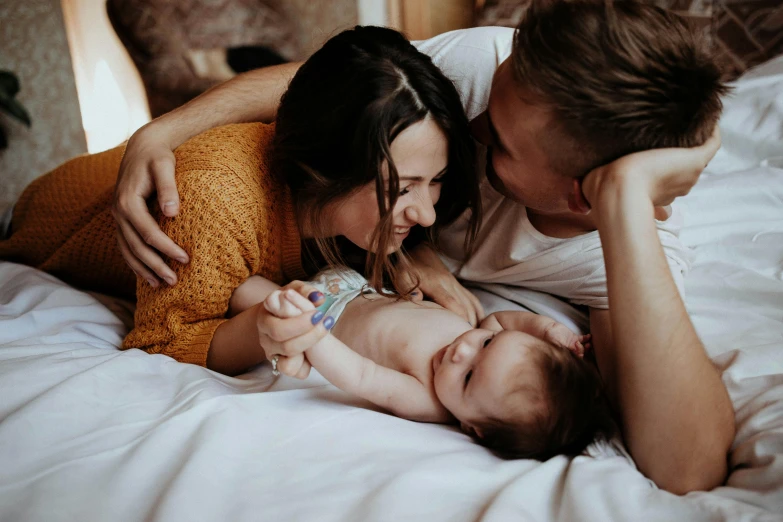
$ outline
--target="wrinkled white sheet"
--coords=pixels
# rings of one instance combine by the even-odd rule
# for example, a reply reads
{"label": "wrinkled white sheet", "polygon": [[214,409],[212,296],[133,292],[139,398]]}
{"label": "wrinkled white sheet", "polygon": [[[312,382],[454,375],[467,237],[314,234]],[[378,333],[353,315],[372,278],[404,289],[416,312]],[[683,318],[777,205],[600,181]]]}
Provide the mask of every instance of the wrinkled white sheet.
{"label": "wrinkled white sheet", "polygon": [[689,211],[683,239],[693,250],[693,267],[686,285],[686,303],[699,332],[722,372],[736,409],[738,431],[731,456],[732,471],[725,488],[678,497],[656,489],[621,456],[556,458],[545,463],[498,460],[453,428],[408,422],[382,413],[313,376],[305,382],[273,378],[266,365],[238,380],[159,356],[117,349],[126,327],[98,300],[33,269],[0,261],[0,521],[272,520],[277,521],[475,520],[598,521],[618,520],[783,521],[783,170],[759,167],[761,160],[783,155],[783,58],[741,82],[722,119],[724,147],[692,193],[684,199]]}

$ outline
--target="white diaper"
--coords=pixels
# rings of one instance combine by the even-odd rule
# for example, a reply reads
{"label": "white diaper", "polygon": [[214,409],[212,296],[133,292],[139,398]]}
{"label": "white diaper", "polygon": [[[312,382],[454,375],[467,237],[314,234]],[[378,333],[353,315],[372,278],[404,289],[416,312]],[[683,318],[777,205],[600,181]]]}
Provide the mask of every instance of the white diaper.
{"label": "white diaper", "polygon": [[350,301],[363,294],[376,293],[368,284],[367,280],[357,272],[346,267],[325,269],[308,282],[325,295],[326,301],[317,308],[326,315],[331,316],[336,322]]}

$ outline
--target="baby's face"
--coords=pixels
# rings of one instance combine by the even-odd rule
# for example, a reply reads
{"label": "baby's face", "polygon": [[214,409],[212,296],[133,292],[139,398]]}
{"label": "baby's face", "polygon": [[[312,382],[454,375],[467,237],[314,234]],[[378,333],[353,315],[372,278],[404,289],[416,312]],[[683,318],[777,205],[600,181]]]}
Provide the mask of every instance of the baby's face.
{"label": "baby's face", "polygon": [[475,421],[489,417],[498,418],[507,417],[512,406],[517,413],[535,409],[538,404],[508,404],[507,397],[515,382],[521,379],[537,386],[540,381],[540,372],[534,356],[536,350],[547,349],[546,344],[527,334],[515,331],[496,332],[482,329],[475,329],[464,333],[443,349],[435,354],[432,361],[434,373],[434,387],[439,400],[461,423],[464,430],[469,431]]}

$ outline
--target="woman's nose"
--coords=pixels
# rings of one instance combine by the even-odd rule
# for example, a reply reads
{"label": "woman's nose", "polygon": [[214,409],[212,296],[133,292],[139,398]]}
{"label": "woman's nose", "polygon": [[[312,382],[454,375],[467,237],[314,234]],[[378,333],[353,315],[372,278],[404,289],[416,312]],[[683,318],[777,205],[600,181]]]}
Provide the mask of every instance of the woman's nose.
{"label": "woman's nose", "polygon": [[426,194],[420,195],[417,199],[417,201],[406,209],[406,217],[411,220],[424,227],[428,227],[433,225],[436,218],[436,214],[431,196],[428,190]]}

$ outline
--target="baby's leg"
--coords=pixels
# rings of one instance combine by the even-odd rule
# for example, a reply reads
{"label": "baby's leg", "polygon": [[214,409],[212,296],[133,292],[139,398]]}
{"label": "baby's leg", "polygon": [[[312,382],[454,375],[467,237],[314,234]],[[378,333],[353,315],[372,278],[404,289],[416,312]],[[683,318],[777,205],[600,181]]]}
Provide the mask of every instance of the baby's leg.
{"label": "baby's leg", "polygon": [[253,306],[262,302],[272,293],[280,288],[280,286],[269,280],[260,276],[251,276],[234,291],[229,303],[229,309],[227,317],[232,317],[248,309]]}

